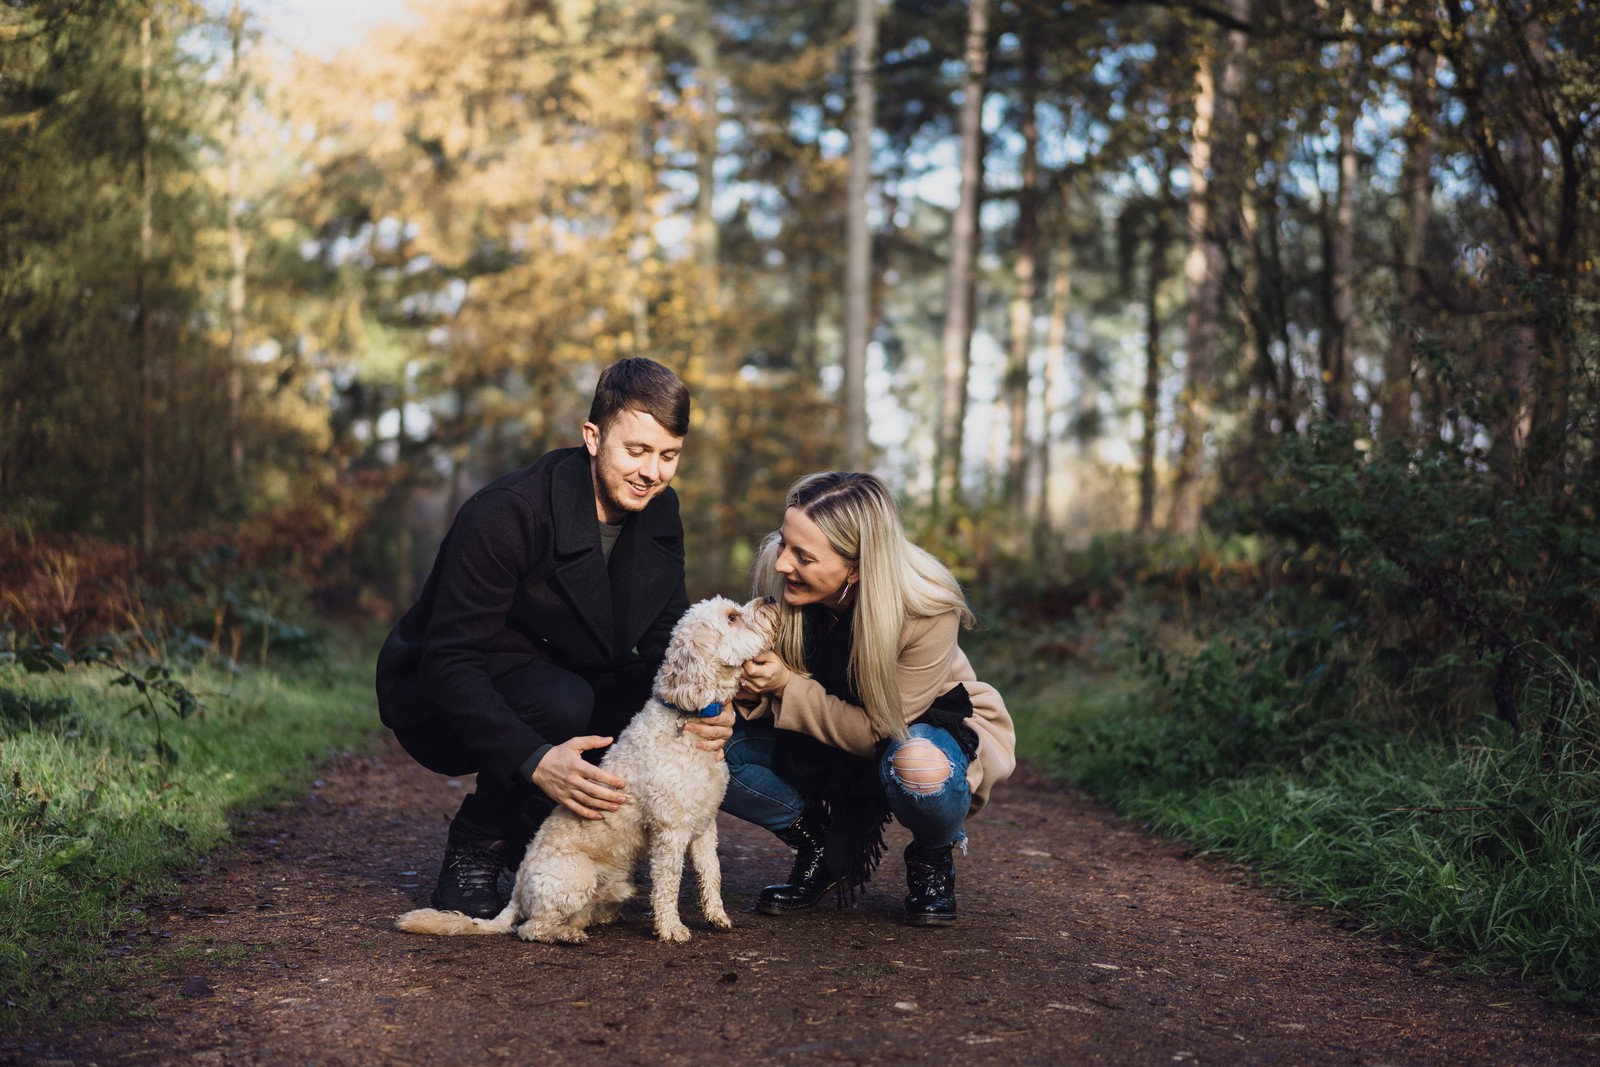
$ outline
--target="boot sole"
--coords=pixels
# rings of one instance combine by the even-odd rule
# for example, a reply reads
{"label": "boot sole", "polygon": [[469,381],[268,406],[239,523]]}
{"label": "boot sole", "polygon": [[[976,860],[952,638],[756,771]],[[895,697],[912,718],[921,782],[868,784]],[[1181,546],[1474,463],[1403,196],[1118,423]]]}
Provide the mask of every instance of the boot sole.
{"label": "boot sole", "polygon": [[843,882],[843,878],[830,885],[820,893],[815,900],[809,903],[794,905],[781,905],[758,900],[755,909],[758,913],[777,916],[799,913],[815,910],[826,900],[832,897],[836,898],[839,887]]}
{"label": "boot sole", "polygon": [[498,916],[504,908],[504,903],[492,911],[484,911],[480,909],[452,908],[444,905],[435,898],[430,898],[429,904],[434,910],[461,914],[471,918],[489,920]]}
{"label": "boot sole", "polygon": [[910,926],[947,926],[954,925],[957,921],[956,915],[952,914],[944,915],[935,914],[931,915],[904,915],[902,924]]}
{"label": "boot sole", "polygon": [[[817,909],[822,903],[828,894],[824,894],[824,896],[808,904],[789,906],[758,902],[755,910],[762,914],[779,916],[807,912]],[[830,887],[829,893],[833,892],[834,888]]]}
{"label": "boot sole", "polygon": [[779,916],[802,913],[814,910],[822,903],[818,901],[807,905],[791,907],[782,907],[774,905],[758,904],[755,910],[761,914]]}

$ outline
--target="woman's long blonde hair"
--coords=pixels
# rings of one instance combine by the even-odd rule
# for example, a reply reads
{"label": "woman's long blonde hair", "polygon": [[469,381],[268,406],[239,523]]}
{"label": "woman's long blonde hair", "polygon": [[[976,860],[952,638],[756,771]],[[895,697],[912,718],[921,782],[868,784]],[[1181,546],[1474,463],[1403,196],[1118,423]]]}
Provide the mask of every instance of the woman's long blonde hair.
{"label": "woman's long blonde hair", "polygon": [[[833,550],[857,566],[858,578],[848,673],[877,736],[904,738],[907,732],[898,679],[898,639],[908,618],[934,617],[956,610],[964,627],[975,621],[958,582],[942,562],[906,538],[898,505],[886,486],[874,474],[824,471],[800,478],[789,490],[785,508],[798,508],[823,532]],[[754,565],[754,594],[774,596],[783,608],[775,649],[791,670],[805,676],[803,615],[783,602],[783,577],[773,569],[781,547],[779,531],[766,537]]]}

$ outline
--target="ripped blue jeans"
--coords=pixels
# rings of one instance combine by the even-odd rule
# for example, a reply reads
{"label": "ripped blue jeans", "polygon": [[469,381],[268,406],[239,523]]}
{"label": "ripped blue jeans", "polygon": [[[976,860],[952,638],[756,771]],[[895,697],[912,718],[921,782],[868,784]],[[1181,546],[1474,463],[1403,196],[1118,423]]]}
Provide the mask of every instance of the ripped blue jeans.
{"label": "ripped blue jeans", "polygon": [[[964,822],[972,801],[966,774],[968,761],[950,732],[925,724],[914,724],[904,741],[890,741],[879,762],[879,774],[891,812],[922,846],[936,848],[965,841]],[[770,720],[737,720],[724,752],[730,773],[730,784],[721,809],[775,832],[791,826],[805,810],[803,794],[773,770],[773,756],[779,732]],[[950,774],[942,783],[932,786],[908,784],[897,765],[914,766],[922,762],[917,750],[930,744],[949,762]]]}

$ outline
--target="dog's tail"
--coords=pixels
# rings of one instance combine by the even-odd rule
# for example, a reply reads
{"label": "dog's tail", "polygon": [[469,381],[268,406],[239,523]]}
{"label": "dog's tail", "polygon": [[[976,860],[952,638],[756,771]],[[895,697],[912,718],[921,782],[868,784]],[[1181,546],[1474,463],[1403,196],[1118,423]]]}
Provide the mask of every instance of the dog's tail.
{"label": "dog's tail", "polygon": [[472,918],[458,911],[446,911],[430,908],[412,910],[397,917],[394,923],[397,929],[406,932],[443,936],[507,934],[514,930],[516,923],[516,909],[513,901],[507,905],[500,914],[491,919]]}

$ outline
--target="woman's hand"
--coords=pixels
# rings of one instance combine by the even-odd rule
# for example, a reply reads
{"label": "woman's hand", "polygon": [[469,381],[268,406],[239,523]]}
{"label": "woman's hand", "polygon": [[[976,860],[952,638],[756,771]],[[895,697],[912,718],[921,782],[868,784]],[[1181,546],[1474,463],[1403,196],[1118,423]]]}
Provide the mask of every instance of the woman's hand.
{"label": "woman's hand", "polygon": [[744,663],[740,678],[741,686],[741,696],[767,694],[780,697],[791,676],[791,672],[776,653],[764,652]]}
{"label": "woman's hand", "polygon": [[684,730],[696,736],[696,747],[702,750],[715,753],[718,761],[724,758],[722,750],[731,736],[735,719],[735,711],[730,707],[726,707],[718,716],[710,717],[685,719],[682,726]]}

